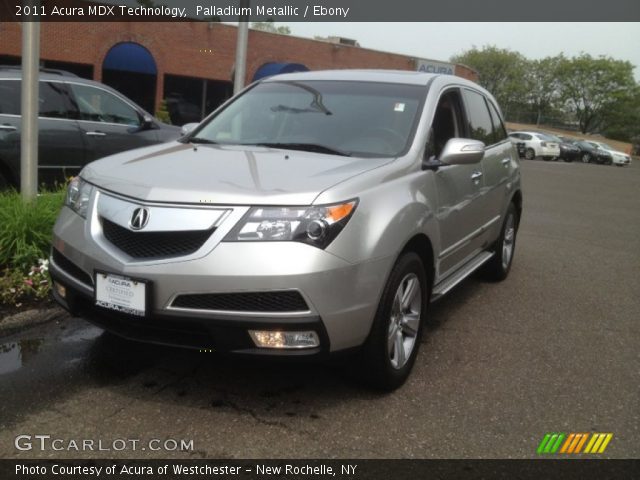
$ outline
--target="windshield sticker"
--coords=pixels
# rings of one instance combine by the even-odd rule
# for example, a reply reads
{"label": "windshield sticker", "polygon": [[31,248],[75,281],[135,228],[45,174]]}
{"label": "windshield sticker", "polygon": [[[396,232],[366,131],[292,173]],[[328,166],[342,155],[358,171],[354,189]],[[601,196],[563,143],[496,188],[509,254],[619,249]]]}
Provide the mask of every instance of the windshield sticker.
{"label": "windshield sticker", "polygon": [[405,108],[405,103],[395,103],[394,110],[396,112],[404,112]]}

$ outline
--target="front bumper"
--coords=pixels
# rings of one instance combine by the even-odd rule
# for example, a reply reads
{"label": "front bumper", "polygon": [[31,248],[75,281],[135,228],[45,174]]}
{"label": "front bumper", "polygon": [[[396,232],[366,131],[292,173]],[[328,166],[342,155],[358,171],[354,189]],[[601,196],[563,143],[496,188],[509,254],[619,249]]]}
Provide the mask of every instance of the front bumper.
{"label": "front bumper", "polygon": [[[66,308],[105,329],[128,338],[150,342],[238,353],[296,355],[313,355],[348,349],[361,345],[368,335],[383,286],[394,259],[390,257],[354,264],[323,250],[298,242],[218,242],[212,250],[183,260],[175,257],[169,261],[125,261],[95,238],[97,226],[64,207],[54,228],[53,248],[58,252],[50,258],[51,277],[66,288],[67,294],[63,300],[56,292],[53,297]],[[303,297],[309,309],[295,312],[226,311],[174,307],[177,296],[213,293],[270,292],[295,289]],[[96,270],[147,280],[151,290],[146,317],[135,317],[94,306],[94,282]],[[256,328],[270,330],[313,330],[320,338],[320,347],[296,350],[257,349],[247,330]],[[233,225],[223,226],[230,230]]]}

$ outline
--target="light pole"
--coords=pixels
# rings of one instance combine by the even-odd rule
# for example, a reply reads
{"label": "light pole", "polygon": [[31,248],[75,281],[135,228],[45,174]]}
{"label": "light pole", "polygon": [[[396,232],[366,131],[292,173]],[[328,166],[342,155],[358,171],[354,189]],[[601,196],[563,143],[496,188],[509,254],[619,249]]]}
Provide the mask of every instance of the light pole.
{"label": "light pole", "polygon": [[[235,63],[234,82],[234,95],[238,93],[244,86],[246,74],[246,66],[247,52],[248,38],[249,20],[248,16],[243,14],[239,17],[239,21],[237,33],[237,39]],[[240,7],[244,13],[244,8],[249,8],[250,0],[240,0]]]}
{"label": "light pole", "polygon": [[[20,183],[22,197],[26,200],[34,198],[37,194],[38,164],[38,102],[40,22],[36,20],[22,22],[22,81],[21,104],[21,152]],[[36,6],[39,2],[35,1],[31,2],[28,1],[24,3]]]}

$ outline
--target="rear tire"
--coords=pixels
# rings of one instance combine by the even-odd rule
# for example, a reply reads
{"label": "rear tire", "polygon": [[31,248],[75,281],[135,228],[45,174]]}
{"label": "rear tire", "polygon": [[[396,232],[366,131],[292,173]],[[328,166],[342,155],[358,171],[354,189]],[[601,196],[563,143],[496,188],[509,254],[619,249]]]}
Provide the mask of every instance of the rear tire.
{"label": "rear tire", "polygon": [[581,159],[583,163],[591,163],[591,158],[590,154],[586,153],[582,155]]}
{"label": "rear tire", "polygon": [[532,148],[527,148],[525,151],[525,159],[530,160],[532,160],[536,157],[535,152]]}
{"label": "rear tire", "polygon": [[502,281],[508,276],[512,263],[515,250],[517,232],[519,220],[517,210],[512,202],[508,207],[499,238],[496,242],[494,250],[494,255],[484,267],[482,273],[487,280],[494,281]]}
{"label": "rear tire", "polygon": [[369,385],[378,390],[391,391],[401,386],[406,380],[415,362],[419,348],[422,328],[426,314],[430,291],[423,263],[415,252],[407,252],[400,257],[393,268],[383,292],[369,336],[362,350],[360,374]]}

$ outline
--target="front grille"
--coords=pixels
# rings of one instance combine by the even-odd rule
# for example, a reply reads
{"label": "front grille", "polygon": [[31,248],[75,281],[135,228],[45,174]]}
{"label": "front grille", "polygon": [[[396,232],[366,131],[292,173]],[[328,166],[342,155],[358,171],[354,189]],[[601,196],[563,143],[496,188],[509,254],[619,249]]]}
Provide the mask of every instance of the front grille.
{"label": "front grille", "polygon": [[52,250],[52,258],[55,264],[59,267],[69,275],[77,280],[82,283],[89,286],[93,285],[92,277],[68,259],[60,252],[54,248]]}
{"label": "front grille", "polygon": [[266,312],[270,313],[281,312],[297,312],[308,311],[309,307],[299,292],[294,290],[287,291],[257,292],[228,293],[188,294],[178,296],[172,303],[172,307],[202,310],[230,311],[243,312]]}
{"label": "front grille", "polygon": [[135,232],[114,223],[105,218],[101,218],[105,238],[116,247],[132,257],[142,259],[164,257],[175,257],[188,255],[194,253],[202,246],[215,230],[215,228],[199,231],[172,231],[150,232]]}

